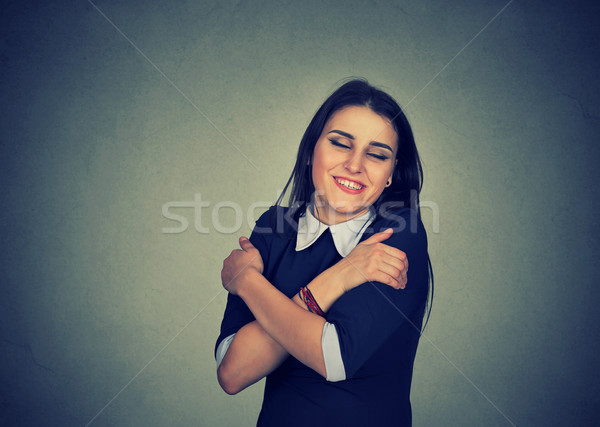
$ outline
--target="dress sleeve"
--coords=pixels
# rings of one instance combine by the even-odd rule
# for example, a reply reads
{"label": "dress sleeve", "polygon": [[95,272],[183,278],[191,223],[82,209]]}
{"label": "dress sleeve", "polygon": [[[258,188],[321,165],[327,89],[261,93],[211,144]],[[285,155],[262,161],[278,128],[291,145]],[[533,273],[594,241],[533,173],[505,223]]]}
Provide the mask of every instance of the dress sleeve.
{"label": "dress sleeve", "polygon": [[[215,346],[215,358],[220,343],[226,338],[236,333],[242,327],[248,323],[252,322],[255,318],[244,302],[239,296],[228,294],[226,306],[223,319],[221,324],[220,333]],[[267,212],[263,213],[257,221],[249,240],[259,251],[264,265],[266,266],[271,238],[272,238],[272,230],[270,226],[270,218],[274,208],[272,206]]]}
{"label": "dress sleeve", "polygon": [[[341,353],[347,379],[351,378],[387,339],[403,325],[408,324],[419,332],[421,325],[423,308],[426,302],[429,279],[428,265],[427,242],[425,231],[421,222],[417,217],[415,230],[408,226],[408,222],[383,243],[397,248],[406,253],[409,264],[406,289],[397,290],[381,282],[367,282],[351,290],[334,303],[327,314],[327,321],[335,326],[339,339]],[[387,221],[373,227],[376,233],[394,225]]]}

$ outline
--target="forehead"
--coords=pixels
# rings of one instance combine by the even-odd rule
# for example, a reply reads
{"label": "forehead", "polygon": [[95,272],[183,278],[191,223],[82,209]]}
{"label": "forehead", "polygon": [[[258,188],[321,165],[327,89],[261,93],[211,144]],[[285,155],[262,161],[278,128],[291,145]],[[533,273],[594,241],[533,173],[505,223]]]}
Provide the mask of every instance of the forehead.
{"label": "forehead", "polygon": [[333,130],[341,130],[354,136],[355,141],[367,143],[373,141],[382,142],[390,145],[393,149],[397,149],[397,135],[390,121],[386,118],[374,112],[370,108],[363,106],[349,106],[337,111],[330,118],[323,129],[324,135]]}

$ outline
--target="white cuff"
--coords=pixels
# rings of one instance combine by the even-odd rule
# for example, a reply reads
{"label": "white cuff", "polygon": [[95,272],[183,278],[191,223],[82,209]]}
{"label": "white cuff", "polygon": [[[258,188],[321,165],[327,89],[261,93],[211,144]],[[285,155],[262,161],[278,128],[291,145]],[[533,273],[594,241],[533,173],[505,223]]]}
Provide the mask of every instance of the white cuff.
{"label": "white cuff", "polygon": [[334,325],[328,322],[324,323],[322,337],[322,348],[326,371],[326,380],[332,382],[342,381],[346,379],[345,369],[342,358],[337,331]]}
{"label": "white cuff", "polygon": [[235,335],[235,333],[230,335],[221,341],[218,346],[216,352],[216,356],[217,370],[220,365],[233,339]]}

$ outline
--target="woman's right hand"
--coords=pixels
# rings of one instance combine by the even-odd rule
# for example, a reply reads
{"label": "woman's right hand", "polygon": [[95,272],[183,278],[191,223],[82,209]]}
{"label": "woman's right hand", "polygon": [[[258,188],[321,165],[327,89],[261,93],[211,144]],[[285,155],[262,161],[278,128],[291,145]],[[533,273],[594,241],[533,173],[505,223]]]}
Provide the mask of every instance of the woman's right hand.
{"label": "woman's right hand", "polygon": [[404,289],[407,282],[408,261],[405,253],[391,246],[381,243],[387,239],[393,234],[393,230],[390,228],[382,232],[375,234],[359,244],[343,259],[336,264],[344,293],[368,281],[377,281],[388,285],[396,289]]}

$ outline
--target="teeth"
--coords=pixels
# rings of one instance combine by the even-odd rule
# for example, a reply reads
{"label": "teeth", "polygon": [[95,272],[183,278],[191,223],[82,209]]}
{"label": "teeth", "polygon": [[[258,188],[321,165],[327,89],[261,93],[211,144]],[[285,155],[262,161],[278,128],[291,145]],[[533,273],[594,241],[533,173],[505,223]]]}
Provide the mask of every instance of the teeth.
{"label": "teeth", "polygon": [[336,181],[340,184],[348,188],[358,190],[363,188],[363,186],[354,182],[342,179],[337,179],[336,177]]}

